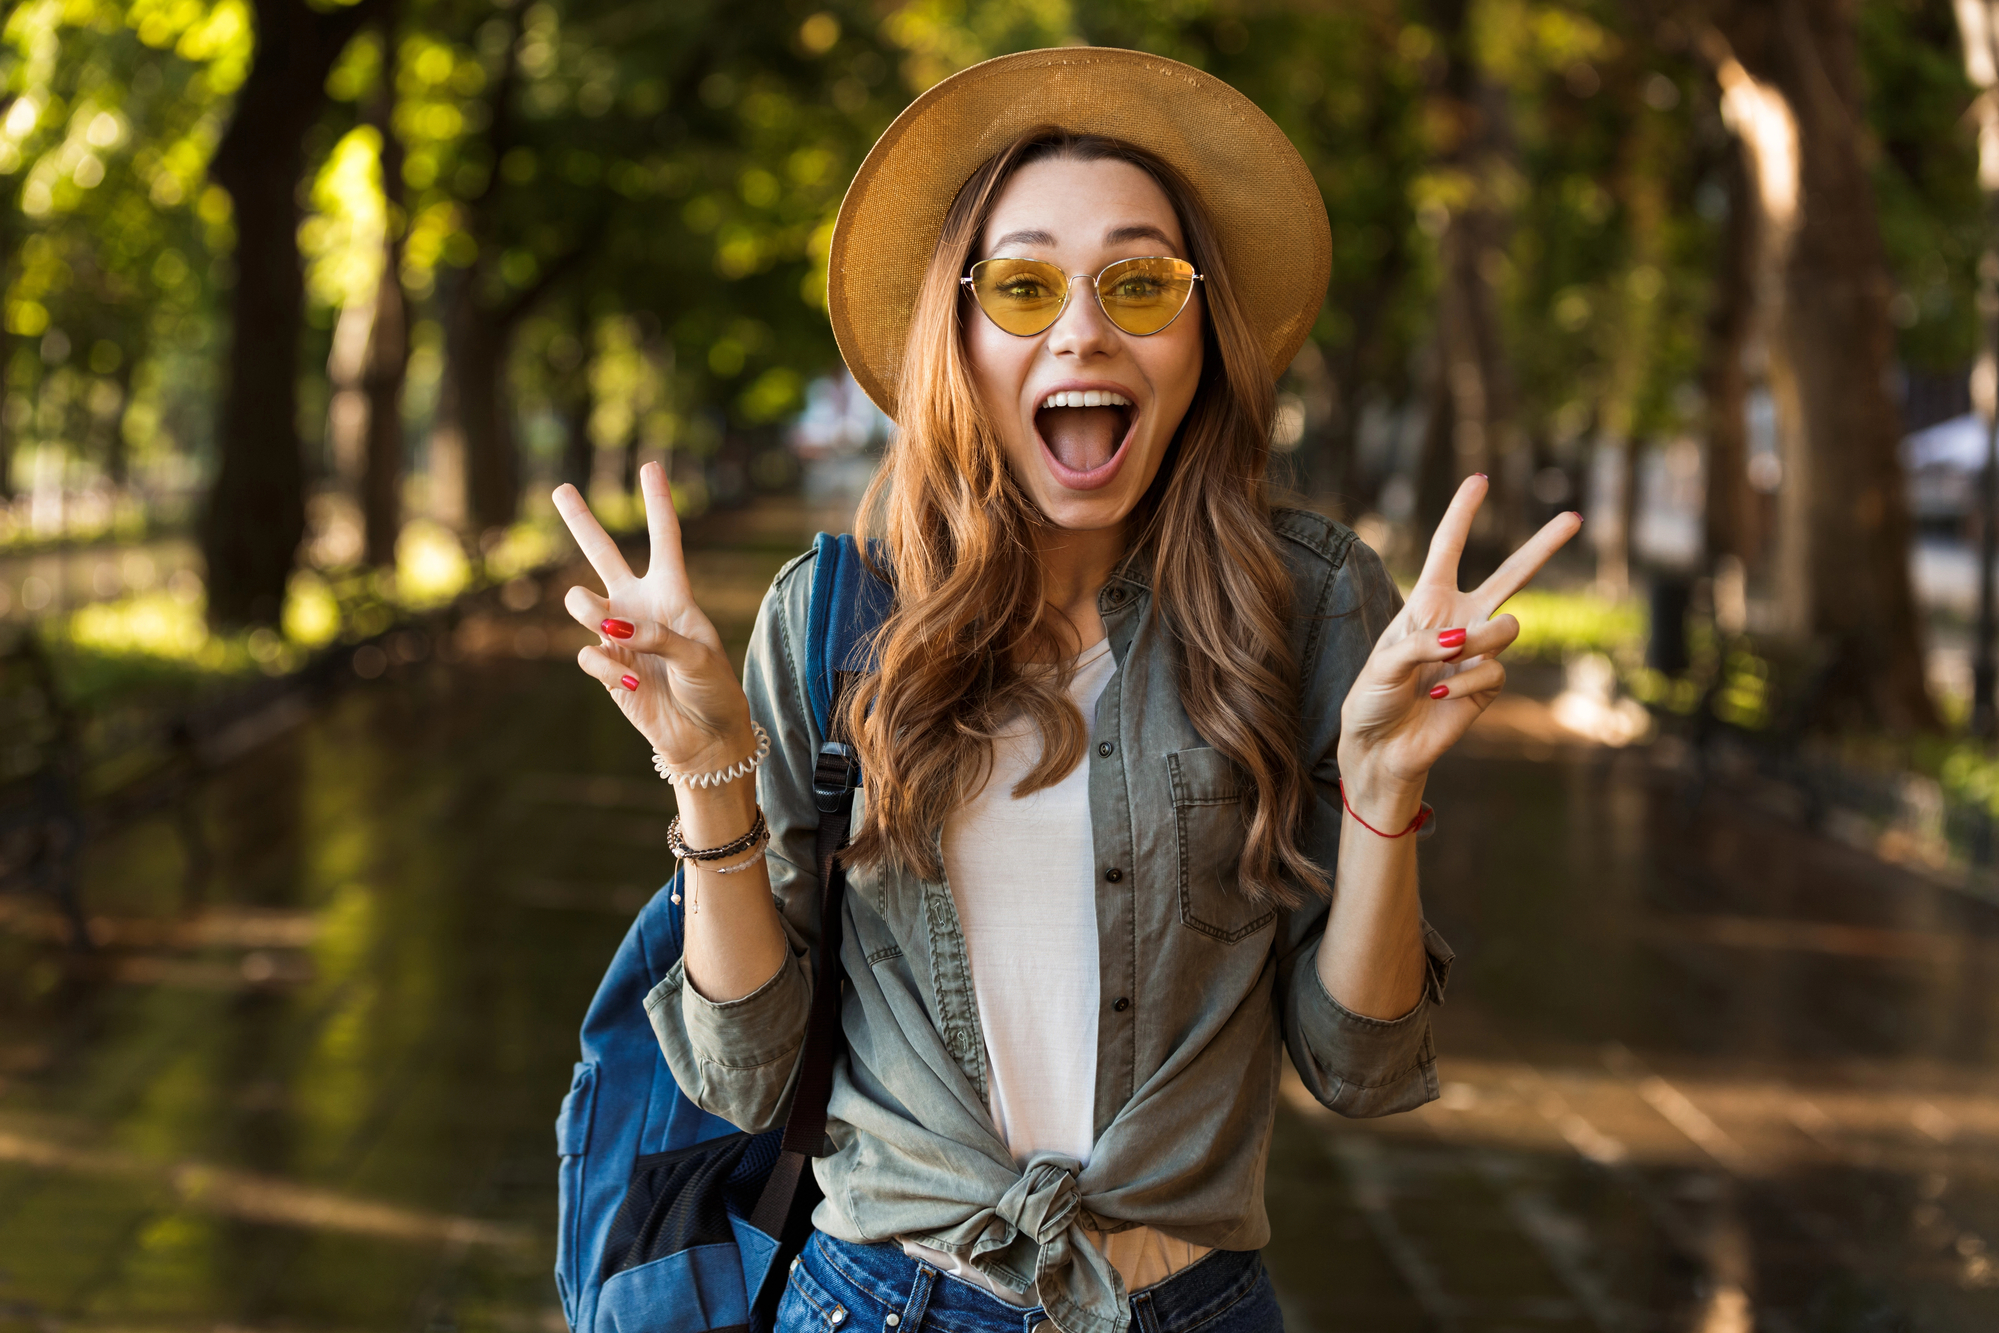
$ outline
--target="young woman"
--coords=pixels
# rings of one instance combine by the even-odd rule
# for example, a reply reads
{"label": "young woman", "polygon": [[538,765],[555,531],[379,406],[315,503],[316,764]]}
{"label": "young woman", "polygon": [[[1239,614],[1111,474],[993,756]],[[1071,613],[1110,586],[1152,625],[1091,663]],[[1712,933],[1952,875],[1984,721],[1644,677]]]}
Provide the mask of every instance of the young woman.
{"label": "young woman", "polygon": [[[1517,622],[1495,612],[1580,525],[1558,517],[1473,593],[1456,590],[1456,562],[1487,484],[1472,476],[1450,506],[1407,606],[1373,553],[1328,519],[1268,507],[1264,485],[1275,381],[1323,303],[1330,235],[1316,187],[1281,132],[1226,84],[1132,51],[1029,52],[976,67],[929,91],[883,136],[846,197],[832,249],[830,309],[849,367],[901,428],[869,500],[895,601],[845,718],[866,778],[854,825],[842,958],[849,981],[814,1237],[789,1277],[780,1328],[1033,1333],[1275,1330],[1282,1321],[1257,1254],[1269,1231],[1261,1194],[1283,1046],[1314,1097],[1350,1116],[1404,1111],[1437,1094],[1429,1025],[1451,954],[1421,919],[1414,850],[1427,771],[1499,691]],[[781,1124],[806,1023],[817,896],[811,772],[819,743],[804,676],[809,557],[784,569],[763,604],[740,687],[688,581],[665,478],[655,465],[642,473],[654,554],[636,579],[570,487],[555,500],[609,594],[571,589],[569,609],[604,638],[579,656],[676,775],[742,770],[767,729],[770,751],[756,779],[676,786],[685,844],[742,854],[690,863],[684,960],[646,1001],[672,1072],[697,1103],[748,1130]]]}

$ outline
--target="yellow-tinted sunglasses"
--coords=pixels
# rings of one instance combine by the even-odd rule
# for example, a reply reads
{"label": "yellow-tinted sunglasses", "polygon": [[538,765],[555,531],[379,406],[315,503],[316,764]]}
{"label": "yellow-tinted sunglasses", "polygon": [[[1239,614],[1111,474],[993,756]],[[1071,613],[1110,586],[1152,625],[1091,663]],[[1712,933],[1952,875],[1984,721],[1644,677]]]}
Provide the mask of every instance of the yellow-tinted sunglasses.
{"label": "yellow-tinted sunglasses", "polygon": [[[1075,275],[1093,285],[1100,308],[1114,326],[1135,337],[1155,334],[1173,323],[1188,303],[1194,282],[1204,280],[1189,262],[1171,257],[1140,257],[1114,262],[1094,277]],[[993,258],[976,263],[961,280],[990,320],[1002,330],[1020,337],[1039,335],[1058,322],[1072,290],[1070,278],[1054,263],[1024,258]]]}

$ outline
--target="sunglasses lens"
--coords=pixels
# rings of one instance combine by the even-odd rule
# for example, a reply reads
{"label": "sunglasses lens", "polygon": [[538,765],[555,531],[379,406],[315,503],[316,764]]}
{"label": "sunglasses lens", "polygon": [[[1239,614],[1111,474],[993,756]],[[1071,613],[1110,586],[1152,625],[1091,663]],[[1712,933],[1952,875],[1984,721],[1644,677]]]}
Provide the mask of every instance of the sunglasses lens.
{"label": "sunglasses lens", "polygon": [[1141,337],[1158,332],[1173,322],[1186,306],[1195,278],[1195,268],[1185,261],[1167,257],[1148,257],[1122,261],[1106,269],[1098,279],[1098,296],[1108,318],[1126,333]]}
{"label": "sunglasses lens", "polygon": [[1061,312],[1067,287],[1067,279],[1058,266],[1037,260],[1003,258],[983,261],[971,267],[972,289],[981,308],[996,326],[1013,335],[1028,336],[1040,333],[1052,325]]}

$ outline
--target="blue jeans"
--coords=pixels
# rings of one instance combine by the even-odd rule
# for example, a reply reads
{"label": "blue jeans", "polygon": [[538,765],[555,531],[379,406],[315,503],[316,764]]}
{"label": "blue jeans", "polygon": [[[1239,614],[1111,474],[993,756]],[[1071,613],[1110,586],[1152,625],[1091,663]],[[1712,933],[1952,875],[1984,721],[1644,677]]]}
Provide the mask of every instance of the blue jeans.
{"label": "blue jeans", "polygon": [[[1038,1333],[1054,1333],[1039,1307],[1024,1310],[1002,1302],[984,1289],[907,1256],[896,1243],[857,1245],[815,1232],[792,1269],[776,1315],[776,1333]],[[1282,1333],[1282,1314],[1258,1251],[1215,1251],[1178,1273],[1131,1296],[1134,1333]]]}

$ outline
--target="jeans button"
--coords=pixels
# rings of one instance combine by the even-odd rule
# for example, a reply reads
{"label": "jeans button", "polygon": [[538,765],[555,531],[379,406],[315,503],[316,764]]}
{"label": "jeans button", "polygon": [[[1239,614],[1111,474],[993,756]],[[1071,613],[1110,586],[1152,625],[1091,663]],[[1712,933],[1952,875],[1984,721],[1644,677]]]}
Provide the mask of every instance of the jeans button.
{"label": "jeans button", "polygon": [[1031,1333],[1061,1333],[1056,1325],[1050,1320],[1042,1319],[1033,1326]]}

